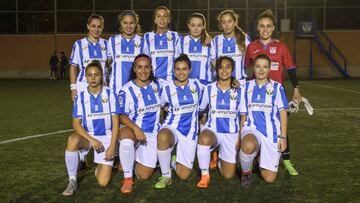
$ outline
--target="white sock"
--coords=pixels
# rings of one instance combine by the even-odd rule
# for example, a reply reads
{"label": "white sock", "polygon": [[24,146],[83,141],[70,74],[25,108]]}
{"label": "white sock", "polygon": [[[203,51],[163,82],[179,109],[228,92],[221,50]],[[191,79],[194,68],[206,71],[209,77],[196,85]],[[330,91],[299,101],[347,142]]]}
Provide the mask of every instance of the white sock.
{"label": "white sock", "polygon": [[241,149],[240,151],[240,160],[242,171],[247,172],[249,171],[253,163],[253,161],[257,154],[257,152],[255,152],[251,154],[248,154],[244,153]]}
{"label": "white sock", "polygon": [[170,166],[171,158],[171,154],[172,148],[168,148],[170,149],[162,150],[157,150],[158,159],[159,161],[162,174],[162,176],[167,177],[171,177],[171,170]]}
{"label": "white sock", "polygon": [[78,158],[79,151],[73,151],[75,152],[67,151],[66,149],[65,154],[65,161],[68,174],[69,178],[69,180],[71,179],[76,180],[77,170],[78,165],[79,161],[79,156]]}
{"label": "white sock", "polygon": [[89,150],[87,149],[82,149],[78,152],[79,154],[79,156],[81,161],[85,161],[85,156],[88,154]]}
{"label": "white sock", "polygon": [[205,175],[209,174],[210,155],[211,151],[210,150],[210,146],[206,146],[198,144],[197,149],[197,154],[199,165],[200,170],[202,175]]}
{"label": "white sock", "polygon": [[135,151],[134,142],[130,139],[126,139],[126,138],[120,141],[119,152],[120,160],[123,170],[125,179],[126,178],[134,177],[133,176],[133,170],[135,158]]}

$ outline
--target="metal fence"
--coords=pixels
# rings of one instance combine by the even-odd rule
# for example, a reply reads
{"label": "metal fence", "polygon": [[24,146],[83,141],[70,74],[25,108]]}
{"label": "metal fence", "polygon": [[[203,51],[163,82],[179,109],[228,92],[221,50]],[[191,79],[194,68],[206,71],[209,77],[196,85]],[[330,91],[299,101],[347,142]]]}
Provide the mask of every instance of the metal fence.
{"label": "metal fence", "polygon": [[[272,8],[277,20],[277,25],[280,25],[280,19],[290,19],[290,26],[293,31],[298,20],[307,20],[316,21],[318,29],[323,30],[360,30],[360,0],[246,0],[0,0],[0,34],[37,34],[82,33],[86,31],[86,20],[91,13],[97,13],[103,16],[105,20],[105,33],[118,33],[117,15],[123,10],[131,9],[138,13],[140,17],[141,25],[144,31],[151,30],[153,20],[152,17],[153,10],[158,6],[162,5],[168,7],[172,12],[172,17],[171,28],[184,33],[187,29],[186,20],[189,15],[194,12],[198,12],[202,13],[206,16],[208,29],[210,31],[218,31],[217,15],[224,9],[234,9],[240,16],[240,26],[247,31],[253,29],[258,15],[267,8]],[[280,26],[276,26],[278,31]]]}

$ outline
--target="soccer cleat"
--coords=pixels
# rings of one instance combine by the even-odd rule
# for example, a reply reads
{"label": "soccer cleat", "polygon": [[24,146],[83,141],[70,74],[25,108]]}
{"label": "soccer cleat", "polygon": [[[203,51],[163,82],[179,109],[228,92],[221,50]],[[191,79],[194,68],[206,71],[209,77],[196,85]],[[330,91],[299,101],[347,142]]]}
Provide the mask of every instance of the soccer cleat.
{"label": "soccer cleat", "polygon": [[245,188],[249,188],[251,186],[252,180],[251,175],[252,175],[251,171],[246,172],[242,171],[241,180],[241,186]]}
{"label": "soccer cleat", "polygon": [[80,160],[78,166],[77,171],[81,171],[85,169],[86,167],[86,161]]}
{"label": "soccer cleat", "polygon": [[134,178],[125,178],[123,181],[121,189],[121,193],[125,193],[124,194],[132,192],[132,188],[134,184],[133,179]]}
{"label": "soccer cleat", "polygon": [[160,177],[158,182],[155,184],[155,188],[159,189],[163,189],[172,184],[172,179],[171,177],[167,177],[161,176],[163,177]]}
{"label": "soccer cleat", "polygon": [[212,169],[212,170],[217,168],[218,156],[218,154],[215,150],[212,155],[212,158],[210,163],[209,168]]}
{"label": "soccer cleat", "polygon": [[77,190],[78,188],[76,180],[70,179],[69,183],[68,183],[67,187],[63,193],[64,196],[70,196],[74,194]]}
{"label": "soccer cleat", "polygon": [[206,175],[201,175],[201,180],[197,183],[197,187],[205,189],[209,187],[208,186],[210,183],[210,175],[208,174]]}
{"label": "soccer cleat", "polygon": [[289,174],[293,176],[297,176],[299,174],[297,170],[293,167],[293,165],[290,160],[284,160],[283,162],[285,167]]}

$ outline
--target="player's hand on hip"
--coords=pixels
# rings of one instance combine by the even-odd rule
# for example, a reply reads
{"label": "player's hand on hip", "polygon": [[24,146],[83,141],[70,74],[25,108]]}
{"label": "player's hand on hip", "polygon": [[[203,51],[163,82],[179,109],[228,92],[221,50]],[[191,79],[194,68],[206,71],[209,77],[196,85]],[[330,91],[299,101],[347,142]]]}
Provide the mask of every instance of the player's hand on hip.
{"label": "player's hand on hip", "polygon": [[278,146],[279,152],[282,152],[287,148],[287,144],[286,139],[279,139]]}
{"label": "player's hand on hip", "polygon": [[89,141],[92,147],[93,147],[95,151],[99,153],[104,151],[104,147],[103,144],[98,140],[93,138]]}

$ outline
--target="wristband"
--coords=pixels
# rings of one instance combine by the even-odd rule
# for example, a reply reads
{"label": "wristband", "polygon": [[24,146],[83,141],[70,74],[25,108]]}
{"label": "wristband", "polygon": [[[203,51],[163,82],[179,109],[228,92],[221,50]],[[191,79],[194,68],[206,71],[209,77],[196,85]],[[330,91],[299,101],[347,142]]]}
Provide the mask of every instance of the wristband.
{"label": "wristband", "polygon": [[77,88],[76,89],[76,84],[70,84],[70,90],[76,90]]}

